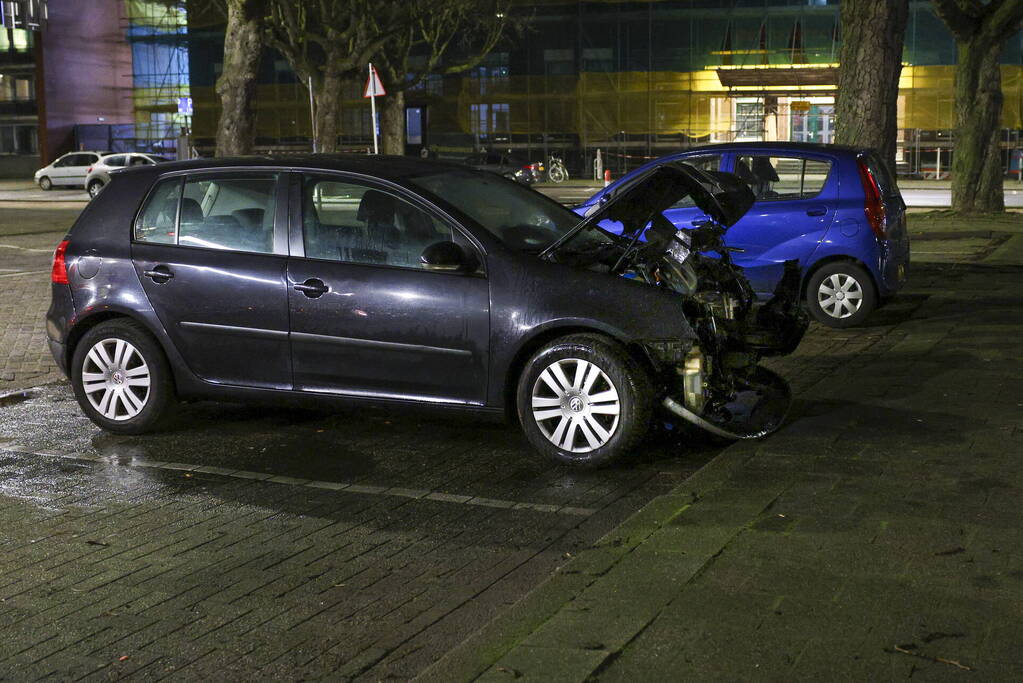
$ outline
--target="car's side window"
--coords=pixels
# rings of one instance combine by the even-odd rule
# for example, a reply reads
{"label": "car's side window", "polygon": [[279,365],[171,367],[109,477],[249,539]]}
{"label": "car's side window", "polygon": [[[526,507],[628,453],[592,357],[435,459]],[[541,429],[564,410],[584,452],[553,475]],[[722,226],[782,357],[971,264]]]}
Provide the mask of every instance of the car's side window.
{"label": "car's side window", "polygon": [[[692,166],[702,171],[718,171],[720,167],[720,155],[702,155],[685,158],[678,161]],[[695,204],[690,196],[688,195],[681,200],[670,207],[671,209],[682,208],[693,208]]]}
{"label": "car's side window", "polygon": [[114,155],[116,156],[105,157],[103,160],[104,164],[110,167],[121,167],[125,165],[125,161],[126,157],[123,155]]}
{"label": "car's side window", "polygon": [[736,158],[734,173],[749,184],[758,201],[802,199],[811,198],[821,193],[831,168],[831,162],[795,157],[787,157],[760,155],[743,155]]}
{"label": "car's side window", "polygon": [[273,253],[276,174],[255,174],[242,176],[189,176],[183,181],[177,178],[162,181],[153,192],[136,226],[135,240],[254,253]]}
{"label": "car's side window", "polygon": [[139,217],[135,227],[135,240],[143,242],[165,244],[175,244],[177,240],[177,214],[181,192],[182,178],[178,177],[161,181],[151,194],[145,208]]}
{"label": "car's side window", "polygon": [[372,265],[383,265],[422,269],[421,256],[425,248],[437,242],[461,241],[451,227],[403,199],[390,192],[325,176],[305,176],[303,180],[303,231],[306,257]]}
{"label": "car's side window", "polygon": [[821,192],[827,179],[831,166],[829,162],[807,159],[805,163],[801,194],[804,198],[813,197]]}
{"label": "car's side window", "polygon": [[53,166],[57,168],[61,168],[71,166],[73,160],[78,155],[67,155],[54,162]]}

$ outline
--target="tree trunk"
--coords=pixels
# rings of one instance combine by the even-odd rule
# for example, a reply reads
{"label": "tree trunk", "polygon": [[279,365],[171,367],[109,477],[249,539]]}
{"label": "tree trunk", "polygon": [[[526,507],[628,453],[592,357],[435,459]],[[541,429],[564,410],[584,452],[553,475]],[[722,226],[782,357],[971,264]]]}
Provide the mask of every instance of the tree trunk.
{"label": "tree trunk", "polygon": [[840,6],[842,36],[838,90],[836,102],[836,143],[876,148],[894,174],[897,131],[897,110],[898,84],[902,66],[903,45],[908,13],[908,0],[890,0],[883,2],[872,0],[843,0]]}
{"label": "tree trunk", "polygon": [[405,103],[404,90],[395,90],[382,97],[377,98],[377,105],[380,118],[381,150],[382,154],[405,155],[406,142]]}
{"label": "tree trunk", "polygon": [[957,42],[957,64],[955,80],[955,143],[952,167],[952,210],[965,213],[982,212],[999,212],[1004,210],[1003,174],[999,135],[1000,117],[1003,100],[999,62],[1002,45],[1000,41],[993,41],[981,31],[968,39]]}
{"label": "tree trunk", "polygon": [[252,154],[256,131],[256,113],[254,105],[257,74],[262,53],[261,35],[264,0],[227,0],[228,19],[225,37],[222,73],[216,83],[216,89],[221,101],[221,112],[217,130],[215,155],[219,157]]}
{"label": "tree trunk", "polygon": [[318,89],[314,94],[315,104],[316,136],[316,152],[321,153],[336,153],[339,148],[338,139],[340,131],[339,123],[342,99],[341,79],[337,74],[329,73],[323,77]]}

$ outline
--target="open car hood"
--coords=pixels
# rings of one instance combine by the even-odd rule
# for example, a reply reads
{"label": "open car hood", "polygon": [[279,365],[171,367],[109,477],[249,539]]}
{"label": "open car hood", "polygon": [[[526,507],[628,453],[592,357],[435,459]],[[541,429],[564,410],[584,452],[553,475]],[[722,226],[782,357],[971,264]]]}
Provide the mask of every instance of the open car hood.
{"label": "open car hood", "polygon": [[608,221],[621,223],[621,235],[632,236],[658,218],[663,212],[687,197],[691,197],[694,204],[716,223],[726,228],[736,223],[750,208],[755,200],[755,195],[746,183],[734,174],[715,171],[703,171],[682,162],[666,162],[650,169],[608,194],[588,210],[582,222],[545,251],[552,251],[583,229]]}

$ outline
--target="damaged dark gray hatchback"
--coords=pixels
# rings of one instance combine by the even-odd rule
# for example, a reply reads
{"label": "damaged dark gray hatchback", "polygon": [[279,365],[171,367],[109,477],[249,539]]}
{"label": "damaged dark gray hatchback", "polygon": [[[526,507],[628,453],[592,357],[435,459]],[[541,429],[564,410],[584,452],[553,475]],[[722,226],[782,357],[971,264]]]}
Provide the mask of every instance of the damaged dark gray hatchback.
{"label": "damaged dark gray hatchback", "polygon": [[[404,158],[354,157],[260,158],[174,163],[119,172],[79,219],[55,253],[47,330],[53,355],[70,378],[82,410],[101,428],[125,434],[153,430],[181,399],[403,403],[515,414],[533,447],[563,463],[596,466],[628,453],[645,434],[657,409],[733,439],[759,436],[779,427],[790,399],[784,381],[756,365],[762,356],[792,352],[807,329],[798,304],[798,272],[792,269],[771,301],[760,306],[721,243],[721,234],[751,206],[753,194],[736,177],[680,165],[657,167],[620,189],[583,220],[560,205],[511,181],[458,166]],[[714,221],[693,231],[676,231],[660,213],[689,195]]]}

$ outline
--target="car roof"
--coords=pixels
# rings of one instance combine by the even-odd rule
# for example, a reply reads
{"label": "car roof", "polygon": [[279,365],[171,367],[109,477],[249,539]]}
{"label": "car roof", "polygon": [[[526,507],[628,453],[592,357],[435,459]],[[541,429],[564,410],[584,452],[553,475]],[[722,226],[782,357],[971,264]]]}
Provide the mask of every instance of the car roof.
{"label": "car roof", "polygon": [[223,169],[242,170],[246,168],[257,168],[276,167],[332,171],[345,171],[370,175],[390,180],[396,180],[425,173],[454,170],[465,171],[465,166],[457,163],[394,155],[336,154],[297,154],[293,155],[272,155],[174,161],[159,164],[158,167],[138,167],[121,171],[125,173],[154,172],[162,174],[178,171],[195,171],[211,169]]}
{"label": "car roof", "polygon": [[858,154],[871,151],[869,148],[846,145],[783,141],[752,141],[748,142],[737,142],[702,145],[683,150],[678,153],[685,153],[701,151],[739,151],[744,150],[767,151],[773,151],[777,150],[799,152],[812,152],[828,154]]}

